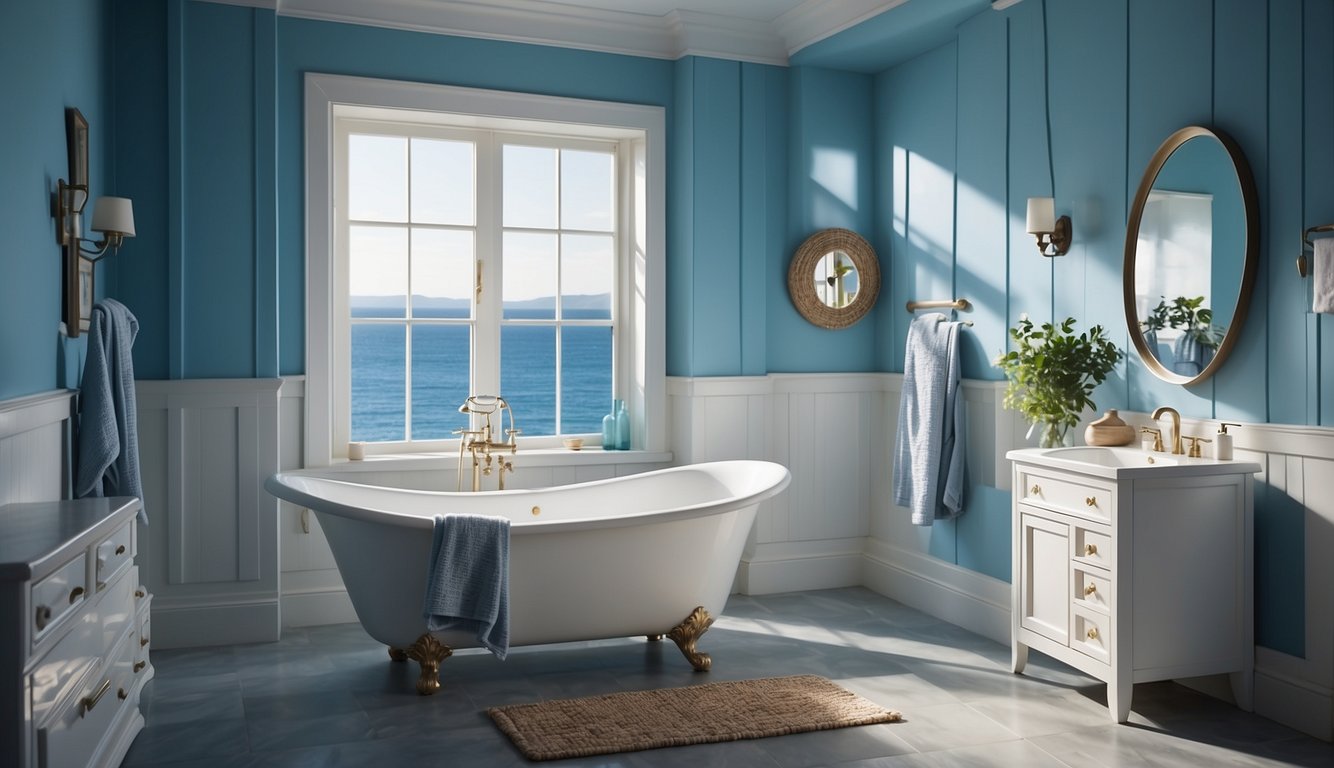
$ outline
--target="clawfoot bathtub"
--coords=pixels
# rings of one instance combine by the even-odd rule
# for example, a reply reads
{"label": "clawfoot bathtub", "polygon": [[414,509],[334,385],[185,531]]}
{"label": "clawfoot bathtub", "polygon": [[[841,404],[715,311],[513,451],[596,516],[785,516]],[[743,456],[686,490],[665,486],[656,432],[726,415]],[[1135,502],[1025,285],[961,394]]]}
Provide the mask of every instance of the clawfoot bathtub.
{"label": "clawfoot bathtub", "polygon": [[317,470],[278,473],[265,482],[271,494],[316,512],[360,622],[371,637],[387,645],[394,660],[415,659],[421,667],[416,689],[425,696],[439,689],[438,666],[457,647],[477,647],[475,636],[457,631],[426,633],[422,610],[435,514],[501,515],[510,518],[510,642],[513,646],[643,635],[653,640],[670,636],[697,670],[708,670],[711,659],[694,645],[724,607],[758,504],[782,491],[791,479],[785,466],[763,461],[728,461],[676,467],[612,479],[544,489],[473,493],[415,491],[357,484],[316,476]]}

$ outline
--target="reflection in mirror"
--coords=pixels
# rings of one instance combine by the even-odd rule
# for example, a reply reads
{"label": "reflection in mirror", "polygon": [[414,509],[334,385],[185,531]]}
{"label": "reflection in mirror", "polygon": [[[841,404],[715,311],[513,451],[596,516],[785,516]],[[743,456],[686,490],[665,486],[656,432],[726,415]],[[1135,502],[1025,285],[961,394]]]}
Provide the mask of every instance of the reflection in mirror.
{"label": "reflection in mirror", "polygon": [[880,284],[880,274],[877,256],[871,245],[855,232],[841,228],[830,228],[815,232],[803,242],[794,255],[788,269],[788,289],[795,308],[811,323],[827,329],[836,329],[848,327],[864,317],[877,300]]}
{"label": "reflection in mirror", "polygon": [[816,293],[824,305],[836,309],[847,307],[855,300],[858,288],[858,273],[848,254],[841,250],[835,250],[822,256],[815,268],[814,280]]}
{"label": "reflection in mirror", "polygon": [[1159,148],[1144,175],[1132,209],[1128,227],[1124,278],[1125,308],[1132,339],[1147,367],[1162,379],[1185,384],[1201,381],[1218,369],[1235,339],[1245,314],[1254,273],[1258,237],[1253,182],[1241,151],[1225,135],[1193,126],[1177,132]]}

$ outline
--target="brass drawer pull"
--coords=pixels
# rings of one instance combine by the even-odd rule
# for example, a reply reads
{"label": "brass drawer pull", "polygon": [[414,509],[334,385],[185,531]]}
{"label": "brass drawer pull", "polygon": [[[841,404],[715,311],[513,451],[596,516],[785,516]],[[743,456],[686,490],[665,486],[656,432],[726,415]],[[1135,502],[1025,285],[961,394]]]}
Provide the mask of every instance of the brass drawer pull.
{"label": "brass drawer pull", "polygon": [[143,590],[136,590],[134,594],[136,598],[141,599],[147,596]]}
{"label": "brass drawer pull", "polygon": [[123,545],[118,545],[114,552],[116,556],[122,555],[125,553],[126,549],[125,545],[121,544]]}
{"label": "brass drawer pull", "polygon": [[1084,588],[1084,594],[1087,596],[1094,594],[1096,591],[1096,584],[1091,583]]}
{"label": "brass drawer pull", "polygon": [[52,617],[52,611],[49,606],[41,605],[37,607],[35,615],[35,625],[38,630],[44,629],[50,621]]}
{"label": "brass drawer pull", "polygon": [[107,678],[99,687],[97,691],[90,697],[85,697],[82,701],[82,710],[80,717],[91,711],[97,704],[110,688],[111,684],[110,678]]}
{"label": "brass drawer pull", "polygon": [[140,660],[142,661],[135,662],[133,666],[133,672],[137,674],[145,668],[147,663],[145,660]]}
{"label": "brass drawer pull", "polygon": [[140,646],[143,647],[149,645],[150,641],[150,638],[145,636],[140,639]]}
{"label": "brass drawer pull", "polygon": [[128,692],[123,688],[118,688],[117,698],[121,700],[125,700],[128,696]]}
{"label": "brass drawer pull", "polygon": [[1030,495],[1041,495],[1041,489],[1040,485],[1034,484],[1030,490]]}
{"label": "brass drawer pull", "polygon": [[1096,497],[1087,497],[1085,501],[1087,507],[1095,508],[1098,506]]}
{"label": "brass drawer pull", "polygon": [[69,594],[69,603],[72,605],[83,595],[85,591],[83,587],[74,587]]}
{"label": "brass drawer pull", "polygon": [[1092,544],[1087,544],[1084,552],[1085,556],[1093,556],[1098,554],[1098,550],[1096,545]]}
{"label": "brass drawer pull", "polygon": [[1099,633],[1097,627],[1092,627],[1088,629],[1087,634],[1088,639],[1093,640],[1097,640],[1099,637]]}

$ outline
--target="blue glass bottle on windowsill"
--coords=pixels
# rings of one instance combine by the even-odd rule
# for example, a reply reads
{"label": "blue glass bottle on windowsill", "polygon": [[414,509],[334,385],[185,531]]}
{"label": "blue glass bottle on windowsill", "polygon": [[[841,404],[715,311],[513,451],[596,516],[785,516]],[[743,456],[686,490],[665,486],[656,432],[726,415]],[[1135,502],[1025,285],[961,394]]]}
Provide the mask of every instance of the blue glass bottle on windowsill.
{"label": "blue glass bottle on windowsill", "polygon": [[630,450],[631,446],[630,431],[630,418],[622,400],[617,400],[615,404],[616,406],[616,448],[619,450]]}
{"label": "blue glass bottle on windowsill", "polygon": [[623,410],[623,402],[618,399],[614,400],[611,412],[605,416],[602,421],[602,446],[604,450],[616,450],[618,433],[617,430],[617,414]]}

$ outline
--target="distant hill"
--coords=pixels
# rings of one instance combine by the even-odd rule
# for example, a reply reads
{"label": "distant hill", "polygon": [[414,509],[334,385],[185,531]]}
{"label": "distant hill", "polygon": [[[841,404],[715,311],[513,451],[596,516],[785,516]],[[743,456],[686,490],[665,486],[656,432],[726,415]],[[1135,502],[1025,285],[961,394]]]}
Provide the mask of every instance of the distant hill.
{"label": "distant hill", "polygon": [[[564,305],[565,309],[586,310],[606,310],[611,307],[610,293],[568,295],[564,297]],[[450,310],[467,309],[470,305],[470,298],[431,297],[420,295],[413,295],[414,308],[431,310]],[[355,310],[401,309],[403,300],[401,296],[350,296],[350,307]],[[505,307],[511,309],[553,309],[556,305],[556,297],[548,296],[527,300],[506,302]]]}

